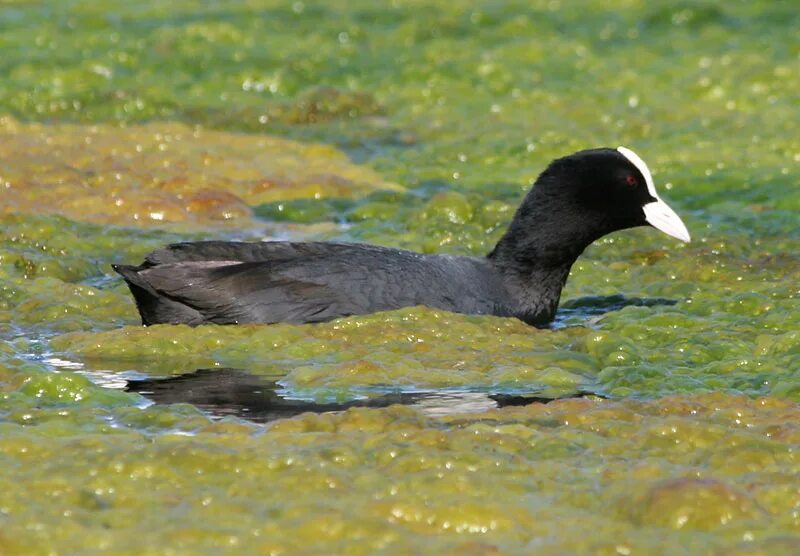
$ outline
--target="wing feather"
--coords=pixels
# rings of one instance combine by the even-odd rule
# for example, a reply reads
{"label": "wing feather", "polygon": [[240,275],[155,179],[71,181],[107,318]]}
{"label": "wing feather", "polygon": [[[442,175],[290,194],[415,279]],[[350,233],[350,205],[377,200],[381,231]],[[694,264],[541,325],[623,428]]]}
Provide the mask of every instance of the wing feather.
{"label": "wing feather", "polygon": [[478,262],[468,258],[428,256],[408,251],[357,244],[268,242],[258,243],[212,242],[176,243],[148,255],[143,265],[134,269],[140,282],[154,293],[197,312],[204,321],[221,324],[287,322],[292,323],[321,322],[344,316],[390,310],[415,305],[422,305],[459,312],[485,313],[497,311],[492,295],[484,282],[488,276]]}

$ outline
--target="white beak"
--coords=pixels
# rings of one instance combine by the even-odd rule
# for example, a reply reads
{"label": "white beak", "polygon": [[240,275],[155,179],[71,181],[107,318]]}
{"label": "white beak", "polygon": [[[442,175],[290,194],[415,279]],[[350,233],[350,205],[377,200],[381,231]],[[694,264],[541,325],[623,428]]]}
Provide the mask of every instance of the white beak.
{"label": "white beak", "polygon": [[690,242],[689,232],[680,218],[657,194],[650,170],[642,159],[630,149],[620,146],[617,150],[631,162],[640,172],[645,179],[648,191],[651,197],[657,199],[642,206],[646,221],[655,228],[670,236],[685,242]]}
{"label": "white beak", "polygon": [[646,204],[642,207],[644,212],[646,221],[655,228],[670,236],[685,242],[689,242],[691,238],[689,233],[686,227],[678,215],[662,200],[657,198],[657,200]]}

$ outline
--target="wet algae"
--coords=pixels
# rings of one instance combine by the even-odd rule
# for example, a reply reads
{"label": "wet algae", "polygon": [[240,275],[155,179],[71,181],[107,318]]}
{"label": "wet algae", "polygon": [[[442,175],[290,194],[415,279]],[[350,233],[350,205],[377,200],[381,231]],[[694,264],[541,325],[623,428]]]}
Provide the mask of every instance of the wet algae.
{"label": "wet algae", "polygon": [[382,410],[354,409],[340,415],[313,415],[277,422],[266,432],[240,421],[210,422],[187,406],[157,410],[145,419],[137,408],[105,409],[108,419],[91,427],[69,410],[26,428],[4,424],[0,452],[17,465],[0,469],[6,484],[24,483],[27,488],[4,489],[0,499],[9,526],[3,528],[4,546],[20,553],[45,552],[49,546],[82,547],[89,552],[163,553],[168,546],[178,552],[309,553],[441,552],[457,554],[531,551],[546,554],[581,553],[714,554],[719,547],[749,553],[791,554],[790,534],[797,530],[798,409],[792,402],[721,395],[667,397],[656,402],[571,400],[433,420],[400,406]]}
{"label": "wet algae", "polygon": [[[0,461],[0,554],[327,553],[794,554],[800,540],[800,255],[800,193],[796,181],[800,143],[794,127],[800,104],[800,16],[790,3],[627,2],[612,10],[600,2],[310,2],[0,2]],[[592,246],[573,268],[554,327],[536,330],[511,319],[457,315],[417,308],[308,326],[140,327],[132,300],[108,264],[134,261],[166,242],[212,238],[349,240],[460,254],[485,254],[497,240],[521,196],[548,160],[583,147],[628,144],[647,160],[663,193],[684,217],[696,241],[685,246],[645,229],[617,233]],[[158,404],[122,388],[128,380],[169,378],[229,366],[276,384],[286,399],[333,406],[429,391],[464,396],[588,397],[479,411],[468,403],[435,413],[424,407],[359,408],[259,423],[182,403]]]}

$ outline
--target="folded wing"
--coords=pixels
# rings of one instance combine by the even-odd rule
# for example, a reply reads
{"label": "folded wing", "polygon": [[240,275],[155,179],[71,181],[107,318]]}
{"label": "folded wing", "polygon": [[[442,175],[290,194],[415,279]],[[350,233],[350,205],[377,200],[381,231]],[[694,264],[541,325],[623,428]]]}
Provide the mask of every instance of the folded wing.
{"label": "folded wing", "polygon": [[126,278],[136,299],[144,325],[165,322],[190,324],[213,323],[221,324],[286,322],[293,323],[321,322],[348,315],[369,313],[420,304],[447,308],[454,303],[446,287],[436,289],[437,294],[428,294],[431,280],[436,281],[440,273],[444,284],[449,282],[445,273],[424,256],[411,252],[379,247],[347,244],[270,242],[259,243],[199,242],[178,244],[151,253],[140,267],[114,267]]}

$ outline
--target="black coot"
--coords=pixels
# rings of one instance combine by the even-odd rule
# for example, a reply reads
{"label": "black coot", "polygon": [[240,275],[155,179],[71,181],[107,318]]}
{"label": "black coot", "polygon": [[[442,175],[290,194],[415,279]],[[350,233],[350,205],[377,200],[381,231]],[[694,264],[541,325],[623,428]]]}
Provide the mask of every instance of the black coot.
{"label": "black coot", "polygon": [[487,257],[431,255],[373,245],[319,242],[302,243],[282,242],[243,243],[214,241],[173,244],[150,254],[140,266],[113,265],[129,285],[145,325],[161,323],[205,324],[270,323],[308,323],[417,305],[464,313],[515,317],[535,326],[552,321],[571,265],[591,242],[614,231],[648,224],[680,240],[689,241],[689,233],[677,214],[658,197],[647,165],[633,152],[623,147],[585,150],[553,161],[541,175],[523,201],[504,236]]}

